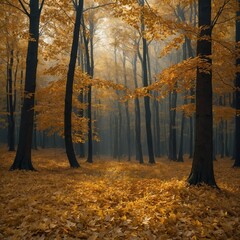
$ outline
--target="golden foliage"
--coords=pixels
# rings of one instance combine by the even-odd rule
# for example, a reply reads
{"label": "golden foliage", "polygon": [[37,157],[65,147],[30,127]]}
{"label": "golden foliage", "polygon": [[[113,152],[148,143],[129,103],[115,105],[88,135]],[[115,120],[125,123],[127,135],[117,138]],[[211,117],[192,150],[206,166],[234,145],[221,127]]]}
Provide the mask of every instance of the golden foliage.
{"label": "golden foliage", "polygon": [[[64,80],[60,80],[51,83],[46,87],[42,88],[37,91],[37,105],[35,106],[36,112],[37,126],[38,130],[47,130],[50,135],[56,132],[59,136],[64,136],[64,117],[65,91],[66,83]],[[74,110],[72,113],[72,120],[73,142],[84,142],[86,138],[88,131],[88,119],[84,117],[80,117],[79,113],[81,110],[86,108],[86,104],[80,103],[78,99],[78,96],[82,85],[80,80],[74,82],[73,99],[73,106]]]}
{"label": "golden foliage", "polygon": [[[35,107],[37,124],[37,129],[41,131],[45,130],[51,135],[56,133],[60,136],[64,137],[64,117],[65,95],[66,81],[63,76],[67,74],[67,70],[66,66],[59,64],[58,66],[54,66],[49,68],[45,73],[51,75],[55,72],[55,76],[59,76],[59,80],[51,82],[46,86],[38,89],[36,93],[37,103]],[[88,131],[88,123],[89,119],[85,117],[80,117],[79,113],[87,108],[87,103],[80,103],[79,98],[80,93],[86,94],[88,91],[88,87],[91,86],[94,88],[104,90],[108,89],[108,96],[109,94],[109,89],[128,91],[124,86],[120,84],[116,84],[110,81],[104,80],[97,78],[91,79],[86,73],[82,73],[78,67],[75,73],[75,78],[73,88],[73,94],[72,101],[73,105],[72,120],[72,124],[73,142],[84,142],[86,139]],[[95,140],[99,140],[95,131],[95,127],[93,125],[94,132],[94,136]]]}
{"label": "golden foliage", "polygon": [[230,239],[235,240],[240,239],[240,183],[239,169],[231,169],[232,161],[228,159],[222,159],[215,162],[215,169],[217,181],[222,191],[210,188],[206,186],[200,187],[189,187],[185,182],[191,167],[191,161],[186,158],[184,163],[170,162],[164,159],[158,159],[157,165],[151,166],[147,164],[141,165],[135,162],[120,162],[104,159],[96,161],[93,165],[83,162],[80,169],[69,169],[64,151],[54,149],[37,151],[33,151],[33,161],[39,172],[31,172],[19,171],[9,172],[8,169],[15,154],[6,152],[1,148],[0,170],[1,178],[0,207],[0,239],[85,239],[150,239],[181,239],[185,240],[194,239]]}

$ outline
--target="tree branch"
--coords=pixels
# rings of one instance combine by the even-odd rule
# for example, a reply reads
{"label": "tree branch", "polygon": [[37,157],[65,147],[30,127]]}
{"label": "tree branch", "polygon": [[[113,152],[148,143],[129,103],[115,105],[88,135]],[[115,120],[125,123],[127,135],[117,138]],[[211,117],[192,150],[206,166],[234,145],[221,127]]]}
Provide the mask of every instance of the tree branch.
{"label": "tree branch", "polygon": [[96,6],[94,6],[84,9],[83,12],[90,11],[88,10],[93,10],[99,8],[111,5],[115,5],[117,3],[115,2],[111,2],[113,3],[108,3]]}
{"label": "tree branch", "polygon": [[[74,24],[74,21],[72,19],[67,13],[61,6],[60,4],[56,2],[57,4],[67,17],[68,17],[72,24]],[[73,1],[74,0],[72,0],[72,1]]]}
{"label": "tree branch", "polygon": [[223,4],[218,11],[211,24],[211,28],[213,28],[216,24],[219,18],[224,10],[225,6],[231,1],[229,0],[225,0]]}
{"label": "tree branch", "polygon": [[28,13],[27,13],[22,9],[9,2],[8,0],[5,0],[5,2],[0,3],[1,4],[7,5],[12,7],[20,11],[28,16],[29,16]]}
{"label": "tree branch", "polygon": [[23,0],[18,0],[18,1],[21,5],[23,9],[23,10],[28,17],[30,17],[30,14],[25,7],[22,1]]}
{"label": "tree branch", "polygon": [[39,9],[39,13],[41,13],[44,3],[45,0],[42,0],[42,2]]}

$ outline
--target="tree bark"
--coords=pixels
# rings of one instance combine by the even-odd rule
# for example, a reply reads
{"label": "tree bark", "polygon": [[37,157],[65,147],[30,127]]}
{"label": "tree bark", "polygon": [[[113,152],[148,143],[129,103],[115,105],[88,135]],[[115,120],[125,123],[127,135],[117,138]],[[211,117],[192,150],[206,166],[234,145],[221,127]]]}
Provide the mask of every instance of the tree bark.
{"label": "tree bark", "polygon": [[[78,49],[78,66],[81,66],[81,69],[84,69],[84,53],[81,49],[80,47]],[[85,143],[81,142],[79,144],[79,157],[81,158],[85,158],[85,151],[84,144]],[[78,99],[81,102],[79,103],[84,103],[84,96],[83,89],[81,89],[79,94]],[[80,42],[79,46],[83,46],[82,45],[83,43],[83,37],[80,31],[80,35],[79,40]],[[82,118],[84,117],[84,110],[82,109],[80,109],[79,113],[79,117]]]}
{"label": "tree bark", "polygon": [[67,156],[71,167],[73,168],[77,168],[80,166],[78,162],[77,161],[73,146],[72,137],[72,122],[71,124],[72,116],[72,99],[73,87],[74,75],[76,63],[78,47],[79,34],[80,30],[81,18],[83,10],[83,0],[79,0],[77,5],[75,6],[76,10],[76,17],[74,27],[73,38],[71,50],[70,61],[68,69],[67,77],[66,90],[65,99],[64,120],[64,130],[65,144]]}
{"label": "tree bark", "polygon": [[7,65],[7,86],[8,84],[7,91],[8,89],[7,94],[8,99],[7,103],[8,121],[8,143],[9,151],[15,151],[15,125],[14,110],[15,112],[14,105],[14,95],[15,89],[13,92],[13,62],[14,58],[13,54],[14,52],[11,48],[10,53],[10,57],[9,62]]}
{"label": "tree bark", "polygon": [[[146,132],[147,136],[147,145],[148,151],[149,163],[154,164],[155,162],[153,146],[153,141],[151,123],[151,114],[150,103],[150,99],[149,95],[144,97],[145,115]],[[145,37],[143,35],[142,38],[142,44],[143,48],[142,53],[142,73],[143,87],[147,87],[148,85],[148,79],[147,60],[147,41]],[[145,25],[143,15],[141,17],[141,33],[144,34],[145,30]],[[145,0],[141,0],[140,3],[140,4],[143,8],[145,1]]]}
{"label": "tree bark", "polygon": [[[176,137],[176,111],[177,97],[177,93],[176,89],[174,89],[172,93],[169,93],[169,131],[169,159],[175,161],[177,160],[177,156]],[[174,87],[175,88],[177,87],[177,82]]]}
{"label": "tree bark", "polygon": [[[131,159],[131,133],[130,122],[130,118],[128,102],[127,100],[125,103],[125,108],[127,124],[127,133],[126,131],[127,139],[127,147],[128,157],[128,161],[132,160]],[[124,83],[126,87],[127,85],[127,81],[126,64],[126,58],[124,50],[123,53],[123,71]]]}
{"label": "tree bark", "polygon": [[[141,137],[141,119],[140,106],[139,99],[137,98],[135,98],[135,132],[136,150],[136,160],[138,160],[140,164],[144,163],[142,150]],[[133,64],[133,72],[135,88],[138,88],[137,77],[137,54],[134,55]]]}
{"label": "tree bark", "polygon": [[211,55],[212,51],[211,34],[212,30],[211,21],[211,0],[198,0],[198,13],[200,32],[199,38],[197,42],[197,54],[199,58],[205,61],[209,64],[209,73],[203,72],[199,65],[197,69],[196,92],[196,127],[195,146],[191,172],[188,179],[189,183],[194,185],[205,184],[215,187],[217,187],[214,176],[213,165],[213,124],[212,101],[212,69],[211,71],[212,64]]}
{"label": "tree bark", "polygon": [[[90,37],[89,35],[90,40],[88,39],[87,39],[86,35],[85,26],[83,22],[83,35],[85,47],[86,65],[87,74],[92,78],[94,73],[94,69],[93,42],[93,34],[94,28],[93,23],[91,18],[89,21],[89,27]],[[92,88],[90,84],[88,87],[88,106],[87,110],[88,120],[88,154],[87,161],[88,163],[92,163],[93,161],[93,150],[92,131]],[[89,51],[89,41],[90,43],[90,54]],[[91,54],[91,58],[90,56]]]}
{"label": "tree bark", "polygon": [[31,38],[28,42],[28,46],[26,64],[26,71],[25,86],[24,91],[25,97],[23,101],[23,105],[21,111],[21,118],[19,138],[18,148],[14,162],[10,168],[10,170],[20,169],[27,170],[34,170],[32,163],[31,155],[32,137],[33,133],[34,113],[34,103],[36,83],[36,79],[38,56],[39,28],[40,16],[42,7],[45,1],[43,0],[39,9],[39,0],[30,0],[30,13],[28,14],[30,23],[29,24],[29,34]]}
{"label": "tree bark", "polygon": [[[235,161],[233,167],[240,167],[240,146],[239,148],[240,140],[240,72],[237,72],[236,75],[236,79],[235,83],[236,89],[236,108],[235,127]],[[236,15],[237,15],[236,24],[236,49],[238,54],[236,57],[236,66],[239,67],[240,65],[240,57],[238,51],[239,53],[240,45],[239,47],[240,41],[240,19],[239,21],[240,14],[240,10],[239,8],[240,4],[240,0],[238,0],[238,9]]]}

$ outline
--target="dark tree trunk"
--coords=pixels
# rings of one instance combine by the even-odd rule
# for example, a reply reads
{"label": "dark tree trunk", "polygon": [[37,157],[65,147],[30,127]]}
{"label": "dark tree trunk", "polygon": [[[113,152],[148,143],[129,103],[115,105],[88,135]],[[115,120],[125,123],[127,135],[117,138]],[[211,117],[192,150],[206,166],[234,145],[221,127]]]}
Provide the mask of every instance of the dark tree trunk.
{"label": "dark tree trunk", "polygon": [[33,136],[32,145],[32,149],[37,150],[37,127],[36,120],[36,116],[34,116],[34,120],[33,131]]}
{"label": "dark tree trunk", "polygon": [[[136,150],[136,160],[138,160],[141,164],[144,162],[143,157],[141,139],[141,119],[140,106],[139,99],[137,98],[135,98],[135,132]],[[135,88],[138,88],[137,79],[137,53],[134,57],[133,62],[133,72]]]}
{"label": "dark tree trunk", "polygon": [[228,138],[229,140],[228,135],[228,122],[229,121],[225,120],[224,128],[225,132],[225,153],[226,157],[229,157],[230,156],[229,151],[229,142]]}
{"label": "dark tree trunk", "polygon": [[200,58],[208,63],[210,68],[210,73],[203,72],[199,66],[197,69],[196,92],[196,127],[195,146],[191,172],[187,181],[191,184],[196,185],[204,183],[205,184],[216,187],[217,186],[215,181],[213,167],[213,124],[212,101],[212,73],[211,71],[212,61],[210,57],[212,52],[211,35],[212,30],[211,21],[211,0],[199,0],[198,3],[199,26],[201,29],[199,38],[197,42],[197,54]]}
{"label": "dark tree trunk", "polygon": [[[233,167],[240,167],[240,124],[240,72],[237,72],[236,75],[236,84],[235,82],[236,90],[236,111],[237,113],[235,119],[235,161]],[[239,53],[240,45],[240,19],[239,21],[240,13],[240,8],[239,10],[240,4],[240,0],[238,0],[237,20],[236,21],[236,45],[237,43],[236,49],[238,54],[236,57],[236,66],[240,67],[240,58]]]}
{"label": "dark tree trunk", "polygon": [[[155,136],[155,155],[156,157],[160,157],[161,155],[161,143],[160,126],[159,109],[159,102],[156,100],[154,100],[154,107],[155,119],[154,117],[155,123],[155,129],[156,127]],[[157,98],[157,95],[156,96]]]}
{"label": "dark tree trunk", "polygon": [[[150,99],[149,95],[144,97],[145,115],[146,132],[147,136],[147,145],[148,151],[149,163],[153,164],[155,163],[153,145],[153,141],[151,123],[151,114],[150,103]],[[148,85],[148,79],[147,60],[147,41],[145,37],[143,35],[142,38],[142,44],[143,48],[142,53],[142,73],[143,87],[147,87]],[[145,30],[145,26],[143,14],[142,13],[141,20],[141,31],[143,34]],[[145,0],[141,0],[140,3],[141,6],[144,6]]]}
{"label": "dark tree trunk", "polygon": [[[122,155],[122,114],[121,105],[119,101],[117,102],[118,114],[118,118],[117,123],[118,128],[116,132],[117,134],[118,139],[117,142],[118,144],[117,149],[118,159],[119,161]],[[117,55],[117,49],[115,44],[114,52],[114,56],[115,72],[116,83],[119,84],[118,72]],[[116,90],[117,96],[119,96],[119,92],[120,91]]]}
{"label": "dark tree trunk", "polygon": [[[83,34],[85,49],[86,70],[88,75],[92,78],[94,73],[94,68],[93,49],[93,23],[90,19],[89,23],[90,41],[87,38],[85,29],[85,25],[83,22]],[[90,84],[88,87],[88,106],[87,110],[88,122],[88,154],[87,161],[88,163],[92,163],[93,161],[93,150],[92,131],[92,98],[92,88]],[[89,51],[89,41],[90,43],[90,54]],[[91,58],[90,56],[91,53]]]}
{"label": "dark tree trunk", "polygon": [[194,132],[193,123],[193,119],[192,115],[189,119],[189,158],[193,158],[193,130]]}
{"label": "dark tree trunk", "polygon": [[[189,141],[189,158],[193,158],[193,149],[194,133],[194,121],[193,116],[190,116],[189,121],[189,130],[190,134]],[[186,41],[186,45],[188,56],[188,57],[193,58],[194,56],[194,52],[192,48],[191,39],[190,40],[187,36],[185,39]],[[191,87],[190,92],[190,97],[191,95],[190,103],[193,104],[195,103],[194,95],[194,93],[195,95],[193,87],[192,89]]]}
{"label": "dark tree trunk", "polygon": [[[184,136],[185,119],[185,113],[183,112],[182,114],[180,136],[180,140],[178,156],[177,161],[179,162],[183,162],[183,143],[184,139],[183,134]],[[186,60],[187,58],[187,42],[186,44],[187,39],[185,36],[185,41],[183,45],[183,60]],[[184,98],[184,105],[187,104],[187,100],[185,95]]]}
{"label": "dark tree trunk", "polygon": [[[81,66],[81,69],[84,69],[84,56],[83,52],[84,53],[81,49],[81,47],[79,47],[78,50],[78,66]],[[85,158],[85,151],[84,144],[85,143],[81,142],[79,144],[79,157],[81,158]],[[80,102],[81,103],[85,102],[84,101],[83,89],[82,88],[78,97],[78,99]],[[80,109],[79,113],[79,117],[82,118],[84,117],[84,110],[82,109]],[[83,37],[80,31],[80,36],[79,40],[80,42],[79,46],[82,46],[83,42]]]}
{"label": "dark tree trunk", "polygon": [[[172,93],[169,93],[169,159],[175,161],[177,160],[177,155],[176,138],[176,108],[177,98],[177,94],[176,90],[174,89]],[[175,85],[175,89],[177,86],[175,83]]]}
{"label": "dark tree trunk", "polygon": [[[220,157],[223,158],[224,158],[224,122],[222,118],[221,119],[219,125],[219,145]],[[219,106],[223,106],[223,100],[221,95],[219,98]]]}
{"label": "dark tree trunk", "polygon": [[119,126],[118,128],[119,123],[118,119],[119,120],[117,116],[114,116],[114,130],[115,130],[113,134],[114,138],[113,154],[113,158],[119,158],[119,136],[118,132]]}
{"label": "dark tree trunk", "polygon": [[7,65],[7,86],[8,84],[7,90],[8,90],[7,94],[8,98],[7,104],[8,120],[8,143],[9,151],[15,151],[15,125],[14,110],[15,112],[14,105],[14,95],[15,89],[13,92],[13,61],[14,57],[13,54],[13,50],[11,50],[10,53],[10,57],[9,62]]}
{"label": "dark tree trunk", "polygon": [[179,162],[183,162],[184,161],[183,158],[183,137],[185,122],[185,115],[186,114],[182,113],[181,125],[180,140],[179,149],[177,161]]}
{"label": "dark tree trunk", "polygon": [[[128,161],[132,160],[131,159],[131,135],[130,120],[130,116],[129,112],[128,101],[126,101],[125,104],[126,117],[127,123],[127,147],[128,157]],[[126,87],[127,85],[127,81],[126,64],[126,57],[124,51],[123,54],[123,71],[124,83]]]}
{"label": "dark tree trunk", "polygon": [[72,117],[72,99],[73,85],[75,68],[77,56],[78,46],[79,34],[80,30],[81,18],[83,10],[83,0],[79,0],[77,5],[75,6],[76,12],[76,21],[75,19],[73,38],[71,51],[69,67],[68,68],[67,78],[66,89],[65,99],[64,120],[64,130],[65,144],[67,156],[71,167],[76,168],[80,166],[76,158],[73,146],[72,137],[72,125],[71,121]]}
{"label": "dark tree trunk", "polygon": [[31,0],[29,5],[30,9],[30,13],[28,14],[30,23],[29,24],[29,33],[31,37],[35,41],[29,40],[28,42],[28,46],[26,64],[26,71],[25,86],[24,91],[25,95],[21,112],[21,118],[19,138],[18,148],[14,162],[10,169],[11,170],[19,169],[28,170],[34,170],[32,163],[31,155],[32,137],[33,133],[34,115],[34,103],[36,83],[36,77],[38,57],[39,28],[39,25],[41,10],[45,0],[43,0],[39,9],[39,0]]}

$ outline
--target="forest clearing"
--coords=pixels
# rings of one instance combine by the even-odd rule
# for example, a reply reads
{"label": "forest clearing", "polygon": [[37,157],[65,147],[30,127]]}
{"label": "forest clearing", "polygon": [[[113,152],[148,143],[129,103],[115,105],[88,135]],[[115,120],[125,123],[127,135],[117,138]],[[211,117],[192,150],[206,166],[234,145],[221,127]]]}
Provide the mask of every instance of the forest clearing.
{"label": "forest clearing", "polygon": [[45,149],[33,151],[33,161],[38,171],[8,171],[14,157],[14,153],[1,150],[0,169],[0,239],[87,239],[91,240],[98,239],[164,239],[240,239],[240,169],[232,168],[233,161],[229,158],[219,159],[214,162],[216,179],[221,190],[213,189],[208,186],[199,187],[187,185],[186,180],[190,171],[192,161],[185,157],[183,163],[174,162],[160,157],[155,165],[141,164],[133,160],[129,162],[124,160],[118,161],[104,158],[96,159],[92,165],[82,160],[80,161],[81,167],[77,169],[69,168],[66,155],[63,149]]}

